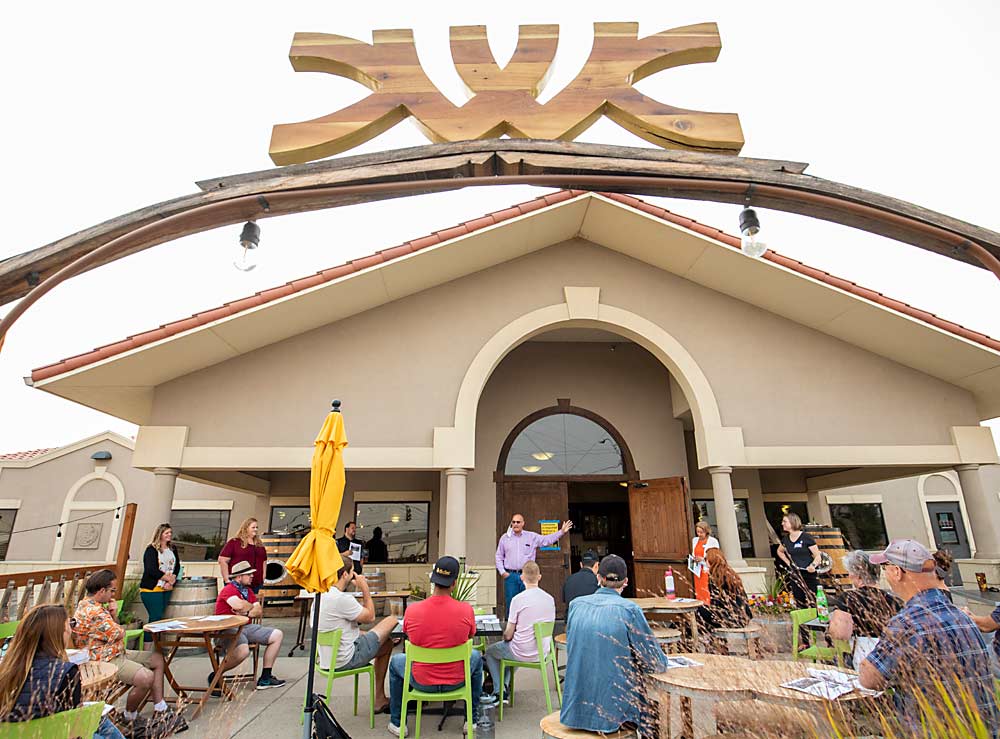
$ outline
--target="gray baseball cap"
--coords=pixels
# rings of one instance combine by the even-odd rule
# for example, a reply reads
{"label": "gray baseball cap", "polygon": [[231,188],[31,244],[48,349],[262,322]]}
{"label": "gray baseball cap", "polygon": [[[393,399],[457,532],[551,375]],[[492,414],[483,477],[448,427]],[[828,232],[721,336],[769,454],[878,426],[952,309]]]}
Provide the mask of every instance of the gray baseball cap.
{"label": "gray baseball cap", "polygon": [[932,572],[934,568],[933,555],[923,544],[911,539],[897,539],[892,541],[886,549],[882,552],[874,554],[870,557],[870,561],[875,564],[892,564],[911,572]]}

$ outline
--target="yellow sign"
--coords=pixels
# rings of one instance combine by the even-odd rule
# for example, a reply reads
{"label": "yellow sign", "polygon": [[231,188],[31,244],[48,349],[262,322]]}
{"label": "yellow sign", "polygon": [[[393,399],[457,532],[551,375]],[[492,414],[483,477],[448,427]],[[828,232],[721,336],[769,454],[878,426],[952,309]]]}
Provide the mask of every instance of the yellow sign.
{"label": "yellow sign", "polygon": [[[539,531],[542,537],[557,533],[560,528],[560,520],[539,520]],[[560,551],[560,546],[558,542],[551,545],[539,547],[539,551]]]}
{"label": "yellow sign", "polygon": [[436,89],[420,65],[411,30],[375,30],[372,44],[333,34],[296,33],[289,56],[296,71],[324,72],[351,79],[374,91],[357,103],[315,120],[273,126],[269,156],[279,165],[301,163],[327,157],[359,146],[411,116],[430,141],[445,142],[508,136],[516,138],[572,140],[604,115],[641,138],[660,146],[735,154],[743,147],[743,137],[737,114],[690,111],[657,102],[634,89],[633,84],[659,71],[693,63],[715,61],[722,46],[716,24],[705,23],[663,31],[639,40],[637,23],[596,23],[591,55],[574,80],[544,105],[536,100],[550,74],[559,34],[557,25],[521,25],[516,50],[508,65],[501,69],[490,51],[485,26],[463,26],[450,28],[450,44],[457,71],[475,97],[458,107]]}

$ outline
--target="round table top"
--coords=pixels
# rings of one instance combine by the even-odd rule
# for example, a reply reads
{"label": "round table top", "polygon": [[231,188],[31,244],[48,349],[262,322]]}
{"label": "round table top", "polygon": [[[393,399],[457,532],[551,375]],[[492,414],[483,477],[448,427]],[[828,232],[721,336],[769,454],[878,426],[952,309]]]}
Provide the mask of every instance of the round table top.
{"label": "round table top", "polygon": [[681,613],[694,610],[705,604],[701,601],[696,599],[669,599],[662,596],[657,597],[635,598],[627,599],[640,606],[641,610],[646,610],[664,613]]}
{"label": "round table top", "polygon": [[[166,619],[143,626],[144,630],[153,634],[164,633],[174,634],[185,633],[203,633],[216,632],[234,628],[247,624],[250,619],[244,616],[230,615],[224,619],[208,621],[201,616]],[[151,631],[150,626],[160,623],[174,621],[182,623],[184,627],[158,631]]]}
{"label": "round table top", "polygon": [[109,662],[99,661],[89,661],[79,665],[79,672],[81,680],[81,685],[84,690],[89,690],[99,687],[114,678],[117,673],[117,667]]}
{"label": "round table top", "polygon": [[[783,688],[780,684],[804,677],[809,677],[808,668],[815,667],[812,663],[781,660],[749,660],[743,657],[697,653],[680,655],[702,664],[698,667],[675,668],[651,676],[654,681],[665,688],[673,687],[720,696],[725,695],[725,700],[733,700],[741,698],[778,699],[784,702],[822,703],[831,702],[826,699],[788,688]],[[859,700],[865,697],[856,691],[842,696],[836,700],[842,702]],[[857,674],[849,670],[840,670],[850,674]]]}

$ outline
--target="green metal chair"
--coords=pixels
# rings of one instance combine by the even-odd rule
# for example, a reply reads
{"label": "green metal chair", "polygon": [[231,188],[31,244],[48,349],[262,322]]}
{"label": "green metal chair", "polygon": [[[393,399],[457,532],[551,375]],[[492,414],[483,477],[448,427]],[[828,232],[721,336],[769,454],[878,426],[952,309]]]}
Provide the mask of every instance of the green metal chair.
{"label": "green metal chair", "polygon": [[[472,739],[474,731],[470,658],[472,650],[472,640],[451,648],[429,648],[416,646],[407,640],[405,647],[406,660],[404,671],[404,681],[402,697],[400,737],[406,737],[406,720],[409,702],[416,701],[417,707],[414,739],[419,739],[420,735],[422,704],[426,702],[464,701],[466,705],[466,729],[468,739]],[[464,665],[464,682],[462,687],[446,692],[426,692],[410,687],[410,676],[413,663],[430,664],[442,664],[461,661]]]}
{"label": "green metal chair", "polygon": [[836,662],[839,666],[842,662],[842,654],[852,652],[849,642],[841,640],[834,640],[834,647],[828,647],[814,644],[811,637],[809,646],[799,651],[799,634],[801,625],[818,617],[816,608],[793,610],[790,614],[792,622],[792,650],[793,660],[804,658],[809,659],[814,662],[821,661],[827,661]]}
{"label": "green metal chair", "polygon": [[11,622],[0,623],[0,640],[5,639],[14,635],[20,621],[9,621]]}
{"label": "green metal chair", "polygon": [[[553,712],[547,669],[551,663],[560,707],[562,698],[561,686],[559,678],[557,655],[553,636],[554,622],[539,622],[534,625],[535,638],[538,650],[538,660],[531,662],[502,659],[500,664],[499,709],[499,720],[503,719],[505,673],[509,666],[512,671],[510,690],[510,705],[514,706],[514,690],[513,671],[520,667],[540,670],[548,714]],[[549,649],[545,650],[545,638],[549,638]]]}
{"label": "green metal chair", "polygon": [[42,718],[20,723],[4,723],[0,729],[0,736],[4,739],[65,739],[69,737],[81,737],[90,739],[100,724],[104,703],[98,702],[92,704],[61,712]]}
{"label": "green metal chair", "polygon": [[[144,649],[144,639],[145,633],[143,628],[126,630],[124,641],[126,648],[132,639],[138,638],[138,644],[137,648],[140,652]],[[117,616],[120,623],[124,607],[124,600],[117,600]]]}
{"label": "green metal chair", "polygon": [[[333,683],[335,679],[354,676],[354,697],[353,712],[357,717],[358,709],[359,679],[362,674],[369,674],[369,689],[370,705],[369,710],[370,728],[374,729],[375,672],[372,664],[350,670],[324,669],[320,667],[318,646],[327,646],[331,647],[331,666],[335,666],[342,635],[342,629],[318,632],[315,670],[317,674],[327,677],[326,698],[329,701]],[[304,721],[304,710],[299,722]]]}

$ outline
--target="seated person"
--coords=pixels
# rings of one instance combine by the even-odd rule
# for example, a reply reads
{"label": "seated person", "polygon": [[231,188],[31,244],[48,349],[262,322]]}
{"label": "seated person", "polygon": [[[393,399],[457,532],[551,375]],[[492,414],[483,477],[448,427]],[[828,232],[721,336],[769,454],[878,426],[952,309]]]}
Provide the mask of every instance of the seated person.
{"label": "seated person", "polygon": [[567,623],[567,662],[560,722],[567,727],[610,734],[625,724],[637,726],[642,736],[655,736],[658,714],[657,703],[646,696],[646,675],[666,671],[667,659],[656,640],[639,606],[621,596],[621,591],[628,583],[626,562],[618,555],[608,555],[601,560],[598,571],[599,589],[593,595],[576,598],[570,606]]}
{"label": "seated person", "polygon": [[117,579],[113,571],[106,569],[93,573],[85,582],[86,596],[78,603],[75,613],[76,624],[73,628],[73,641],[76,647],[89,649],[90,659],[110,662],[117,667],[117,680],[133,687],[127,697],[124,718],[133,724],[148,692],[153,696],[154,720],[183,722],[183,718],[173,713],[164,700],[164,662],[160,652],[127,650],[124,645],[125,629],[117,623],[116,610]]}
{"label": "seated person", "polygon": [[[423,601],[410,604],[406,609],[403,627],[410,641],[417,646],[431,648],[451,648],[469,641],[476,633],[475,615],[471,604],[451,598],[451,591],[459,573],[459,561],[446,555],[436,562],[430,578],[433,588],[431,596]],[[446,692],[464,685],[465,675],[462,662],[440,664],[413,664],[410,679],[410,687],[429,692]],[[392,655],[389,668],[390,692],[390,722],[387,728],[391,734],[400,735],[403,684],[406,658],[404,653]],[[478,722],[480,714],[479,704],[482,690],[482,655],[474,649],[471,654],[470,669],[473,720]]]}
{"label": "seated person", "polygon": [[[385,678],[393,645],[390,635],[399,620],[393,616],[384,618],[370,630],[361,633],[358,624],[375,622],[375,607],[366,578],[354,573],[352,560],[347,556],[343,556],[343,565],[338,572],[338,580],[330,591],[321,595],[319,631],[332,631],[340,628],[342,632],[335,668],[341,670],[364,667],[374,659],[376,678],[375,713],[388,713],[389,700],[385,694]],[[331,656],[330,647],[319,646],[320,667],[330,670]],[[344,592],[353,581],[363,597],[360,601],[352,594]]]}
{"label": "seated person", "polygon": [[[73,636],[65,608],[59,604],[37,605],[29,611],[20,623],[0,667],[0,722],[29,721],[81,706],[81,680],[78,666],[67,661],[65,645]],[[122,735],[108,718],[103,717],[94,739],[123,739]]]}
{"label": "seated person", "polygon": [[[224,673],[233,669],[243,662],[249,654],[249,643],[266,645],[261,674],[256,683],[256,689],[263,690],[284,685],[285,681],[272,674],[272,669],[280,651],[283,635],[280,630],[248,622],[239,633],[234,647],[232,637],[222,637],[217,642],[227,653],[219,669]],[[233,565],[230,571],[230,582],[220,591],[215,608],[215,615],[241,615],[252,619],[261,617],[263,610],[251,588],[255,569],[246,561]],[[213,671],[208,677],[209,686],[216,677]]]}
{"label": "seated person", "polygon": [[[709,603],[699,607],[696,614],[701,628],[710,634],[717,628],[746,628],[752,617],[747,596],[740,577],[730,565],[719,548],[711,548],[706,551],[704,559],[708,567],[708,577]],[[712,640],[716,649],[721,649],[723,645]]]}
{"label": "seated person", "polygon": [[890,620],[902,607],[901,601],[894,595],[876,586],[880,576],[879,567],[872,563],[868,554],[860,550],[854,550],[843,558],[843,563],[853,587],[830,602],[830,622],[827,633],[830,638],[853,642],[853,665],[859,665],[874,647]]}
{"label": "seated person", "polygon": [[924,735],[928,717],[947,716],[948,724],[944,730],[948,735],[963,736],[983,735],[966,716],[968,707],[985,726],[985,736],[996,736],[1000,727],[988,654],[982,637],[972,619],[951,603],[940,588],[933,555],[919,542],[902,539],[892,541],[885,551],[871,556],[872,563],[884,566],[885,577],[893,591],[906,605],[889,621],[878,643],[858,667],[859,681],[863,687],[875,690],[893,687],[897,715],[910,735]]}
{"label": "seated person", "polygon": [[[553,597],[538,586],[542,575],[537,562],[529,561],[524,564],[521,575],[525,590],[515,595],[512,600],[504,635],[504,639],[488,646],[485,655],[487,664],[493,683],[495,693],[482,696],[482,702],[492,704],[497,703],[500,683],[500,660],[536,661],[539,657],[534,625],[540,622],[555,622],[555,603]],[[549,649],[550,645],[546,644],[544,648]],[[508,682],[511,675],[508,670]]]}
{"label": "seated person", "polygon": [[580,568],[577,572],[569,576],[564,583],[562,592],[564,601],[568,606],[574,598],[593,594],[598,588],[597,571],[600,558],[593,549],[589,549],[582,555]]}

